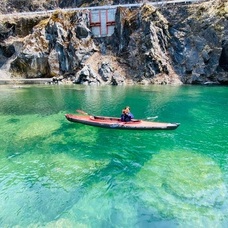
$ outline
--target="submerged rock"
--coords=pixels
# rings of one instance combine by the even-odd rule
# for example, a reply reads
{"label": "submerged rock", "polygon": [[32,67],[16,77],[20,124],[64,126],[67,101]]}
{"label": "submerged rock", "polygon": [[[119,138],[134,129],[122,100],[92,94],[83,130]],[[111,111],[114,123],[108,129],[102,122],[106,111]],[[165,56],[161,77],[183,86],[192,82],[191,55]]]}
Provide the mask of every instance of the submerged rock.
{"label": "submerged rock", "polygon": [[173,152],[163,151],[153,156],[150,162],[145,163],[139,173],[137,173],[135,185],[140,189],[139,197],[143,202],[148,210],[157,218],[176,219],[181,224],[185,226],[196,226],[205,223],[217,225],[223,223],[221,222],[224,218],[224,208],[227,208],[227,203],[225,199],[227,198],[227,190],[220,168],[211,158],[186,151],[181,151]]}

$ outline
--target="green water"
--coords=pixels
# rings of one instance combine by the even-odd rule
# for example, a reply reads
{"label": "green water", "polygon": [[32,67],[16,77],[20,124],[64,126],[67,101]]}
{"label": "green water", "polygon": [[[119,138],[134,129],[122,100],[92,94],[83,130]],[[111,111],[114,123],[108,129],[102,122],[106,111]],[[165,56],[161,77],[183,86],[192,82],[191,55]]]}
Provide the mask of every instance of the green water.
{"label": "green water", "polygon": [[[179,87],[163,86],[101,87],[66,86],[0,86],[0,227],[97,227],[169,227],[228,227],[228,221],[228,101],[228,87],[183,86]],[[119,116],[122,108],[129,104],[136,118],[145,119],[149,117],[158,116],[157,121],[172,122],[181,122],[180,127],[173,131],[137,131],[104,129],[67,122],[64,113],[74,113],[77,108],[96,115]]]}

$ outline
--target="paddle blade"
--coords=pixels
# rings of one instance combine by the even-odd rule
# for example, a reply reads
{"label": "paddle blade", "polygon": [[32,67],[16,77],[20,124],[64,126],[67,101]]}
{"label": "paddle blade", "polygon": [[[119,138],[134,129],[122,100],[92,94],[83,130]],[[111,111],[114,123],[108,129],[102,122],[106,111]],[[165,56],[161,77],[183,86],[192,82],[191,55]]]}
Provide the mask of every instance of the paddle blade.
{"label": "paddle blade", "polygon": [[159,116],[155,116],[153,117],[147,117],[148,120],[153,119],[157,119],[158,117]]}
{"label": "paddle blade", "polygon": [[84,115],[89,115],[89,114],[81,110],[77,110],[75,111]]}

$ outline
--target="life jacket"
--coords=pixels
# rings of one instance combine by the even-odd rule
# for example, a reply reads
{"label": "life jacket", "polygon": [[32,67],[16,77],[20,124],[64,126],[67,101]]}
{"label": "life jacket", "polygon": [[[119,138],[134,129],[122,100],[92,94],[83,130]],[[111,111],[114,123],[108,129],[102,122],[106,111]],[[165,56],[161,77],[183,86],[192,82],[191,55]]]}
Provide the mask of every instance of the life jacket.
{"label": "life jacket", "polygon": [[126,122],[132,121],[130,120],[132,119],[131,115],[126,114],[122,114],[121,117],[121,121]]}

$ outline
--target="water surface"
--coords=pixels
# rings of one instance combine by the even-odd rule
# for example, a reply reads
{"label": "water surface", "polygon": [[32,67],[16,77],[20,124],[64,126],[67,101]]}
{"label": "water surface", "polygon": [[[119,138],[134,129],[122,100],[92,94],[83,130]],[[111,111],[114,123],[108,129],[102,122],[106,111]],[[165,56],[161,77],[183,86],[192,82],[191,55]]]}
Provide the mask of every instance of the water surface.
{"label": "water surface", "polygon": [[[67,86],[0,86],[0,227],[207,227],[228,227],[228,136],[228,87],[177,86],[145,86],[117,87],[105,86],[101,87]],[[119,116],[122,109],[126,104],[130,106],[135,117],[142,119],[158,116],[156,121],[173,122],[181,123],[180,127],[173,131],[137,131],[104,129],[67,122],[64,113],[76,113],[75,109],[81,109],[89,113],[97,115]]]}

